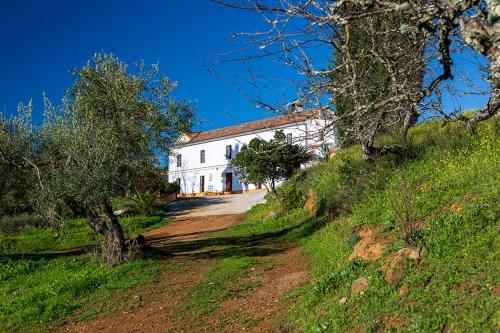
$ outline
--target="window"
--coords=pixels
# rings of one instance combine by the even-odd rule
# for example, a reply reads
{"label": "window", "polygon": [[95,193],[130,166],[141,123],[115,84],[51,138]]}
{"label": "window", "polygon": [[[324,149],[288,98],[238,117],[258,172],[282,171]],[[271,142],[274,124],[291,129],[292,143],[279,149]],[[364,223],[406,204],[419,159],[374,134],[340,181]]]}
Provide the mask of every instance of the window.
{"label": "window", "polygon": [[320,141],[324,141],[324,132],[322,129],[319,134],[319,139]]}
{"label": "window", "polygon": [[177,192],[178,193],[180,193],[181,185],[181,179],[179,178],[177,178],[176,183],[178,184],[179,188]]}
{"label": "window", "polygon": [[181,154],[178,154],[176,158],[177,167],[181,167],[181,156],[182,158]]}
{"label": "window", "polygon": [[226,159],[231,159],[231,152],[232,150],[231,145],[226,145],[226,154],[225,152]]}
{"label": "window", "polygon": [[209,173],[208,178],[209,181],[212,181],[213,177],[212,178],[212,173]]}
{"label": "window", "polygon": [[200,150],[200,163],[205,163],[205,150]]}
{"label": "window", "polygon": [[292,133],[288,133],[286,136],[286,140],[288,144],[292,144]]}

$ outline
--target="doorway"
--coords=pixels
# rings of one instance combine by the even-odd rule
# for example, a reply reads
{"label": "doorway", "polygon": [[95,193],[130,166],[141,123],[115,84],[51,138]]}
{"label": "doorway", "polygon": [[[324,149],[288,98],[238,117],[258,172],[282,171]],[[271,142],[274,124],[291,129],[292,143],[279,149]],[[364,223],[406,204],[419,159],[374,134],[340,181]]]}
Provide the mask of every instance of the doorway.
{"label": "doorway", "polygon": [[200,191],[198,192],[202,193],[205,192],[205,176],[200,176]]}
{"label": "doorway", "polygon": [[230,173],[225,173],[225,192],[231,192],[232,190],[232,173],[228,172]]}

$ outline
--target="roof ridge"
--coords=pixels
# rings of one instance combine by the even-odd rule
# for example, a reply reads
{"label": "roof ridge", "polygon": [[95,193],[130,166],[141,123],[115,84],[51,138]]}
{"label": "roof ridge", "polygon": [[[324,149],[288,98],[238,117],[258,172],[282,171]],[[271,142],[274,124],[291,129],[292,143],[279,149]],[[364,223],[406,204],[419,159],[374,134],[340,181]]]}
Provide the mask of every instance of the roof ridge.
{"label": "roof ridge", "polygon": [[313,108],[308,110],[292,112],[287,114],[246,122],[235,125],[204,131],[190,132],[188,136],[190,140],[186,142],[173,145],[176,146],[181,146],[193,143],[201,142],[229,136],[233,136],[239,134],[247,133],[259,130],[275,127],[286,125],[295,122],[303,121],[310,118],[319,109]]}
{"label": "roof ridge", "polygon": [[261,122],[273,119],[295,115],[299,115],[308,113],[312,113],[312,111],[318,111],[315,109],[307,109],[309,110],[297,111],[283,114],[271,117],[260,119],[250,121],[228,126],[218,128],[204,131],[195,131],[190,133],[204,133],[213,131],[222,130],[233,127],[241,126],[242,125],[246,125],[254,123]]}

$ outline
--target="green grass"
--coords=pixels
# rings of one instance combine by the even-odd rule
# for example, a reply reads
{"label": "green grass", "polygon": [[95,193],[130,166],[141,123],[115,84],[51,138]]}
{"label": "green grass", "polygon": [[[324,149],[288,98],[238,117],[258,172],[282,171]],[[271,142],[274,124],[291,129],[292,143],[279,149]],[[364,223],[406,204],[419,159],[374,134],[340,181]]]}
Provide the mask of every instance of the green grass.
{"label": "green grass", "polygon": [[9,260],[5,259],[0,261],[0,331],[7,332],[30,328],[33,331],[46,331],[49,323],[56,323],[82,307],[91,304],[98,304],[118,291],[131,288],[137,285],[154,281],[158,274],[158,269],[152,260],[142,259],[137,259],[116,267],[109,267],[90,255],[69,257],[62,257],[55,259],[27,260]]}
{"label": "green grass", "polygon": [[[52,258],[41,254],[39,259],[32,260],[27,256],[23,259],[11,259],[7,254],[16,253],[39,253],[94,244],[99,241],[83,218],[71,220],[59,228],[31,228],[20,233],[10,234],[0,234],[0,333],[25,329],[37,331],[45,331],[49,329],[49,324],[56,324],[81,309],[80,318],[89,318],[98,313],[102,303],[116,292],[129,289],[137,285],[153,282],[159,274],[159,268],[154,259],[138,258],[117,267],[110,267],[93,255],[63,256]],[[125,234],[129,236],[167,224],[169,219],[161,216],[145,217],[139,215],[119,218]]]}
{"label": "green grass", "polygon": [[[85,219],[81,218],[77,218],[66,222],[63,226],[56,228],[52,227],[42,228],[31,228],[21,233],[9,234],[4,234],[0,233],[0,253],[37,253],[65,249],[94,244],[99,241],[95,234],[88,225]],[[159,216],[146,217],[142,216],[119,217],[120,222],[127,237],[149,230],[168,224],[170,219]]]}
{"label": "green grass", "polygon": [[[387,156],[372,164],[361,162],[358,146],[344,149],[332,159],[305,170],[279,188],[277,198],[268,197],[267,203],[253,207],[243,223],[217,233],[214,239],[205,240],[204,248],[212,253],[209,269],[202,280],[189,289],[178,315],[191,314],[195,320],[214,311],[223,300],[242,295],[256,286],[244,278],[250,267],[267,263],[258,257],[263,254],[278,251],[290,243],[300,244],[311,261],[312,279],[311,284],[289,292],[295,303],[289,310],[289,324],[296,332],[375,332],[379,330],[413,332],[485,332],[497,330],[500,319],[500,299],[492,291],[500,279],[498,236],[499,225],[500,151],[497,119],[480,124],[477,134],[468,134],[462,126],[451,124],[443,127],[440,122],[428,122],[413,129],[406,144],[408,151],[402,156]],[[0,332],[31,328],[46,329],[49,322],[57,322],[94,302],[99,303],[117,291],[153,281],[159,272],[154,260],[138,259],[116,268],[107,267],[91,256],[38,260],[0,261]],[[403,237],[414,245],[425,247],[425,253],[419,262],[409,260],[403,261],[404,273],[402,280],[394,284],[386,283],[381,267],[386,259],[369,262],[358,260],[349,261],[348,257],[359,238],[356,234],[357,227],[365,224],[382,226],[383,234],[396,240],[384,252],[385,257],[404,247]],[[94,241],[92,233],[83,220],[74,220],[63,229],[32,229],[15,235],[0,235],[0,245],[5,252],[37,252],[88,244]],[[127,235],[134,234],[169,222],[161,217],[120,218]],[[351,294],[351,283],[361,275],[368,279],[369,287],[363,294]],[[422,227],[407,234],[405,228],[409,220],[418,221]],[[310,200],[316,212],[307,211],[305,201]],[[378,138],[379,142],[391,142],[391,137]],[[408,289],[405,296],[398,295],[402,287]],[[391,326],[391,319],[404,325]],[[338,303],[342,297],[348,298],[345,304]]]}
{"label": "green grass", "polygon": [[189,311],[197,318],[210,313],[214,311],[223,300],[239,295],[255,287],[257,282],[247,281],[242,278],[249,268],[260,263],[256,258],[247,256],[233,256],[226,258],[218,259],[214,267],[208,270],[204,275],[203,280],[193,285],[186,294],[188,298],[179,310],[181,312]]}
{"label": "green grass", "polygon": [[[500,299],[491,292],[500,280],[500,251],[498,247],[500,170],[500,150],[497,121],[493,120],[480,124],[477,134],[468,134],[462,126],[452,124],[444,127],[438,122],[425,123],[412,130],[407,145],[410,149],[403,157],[387,156],[372,164],[361,162],[358,146],[345,149],[332,159],[308,169],[284,184],[278,191],[279,199],[269,199],[267,204],[253,207],[245,222],[229,231],[238,234],[268,234],[301,244],[312,261],[313,279],[311,285],[292,292],[299,300],[289,313],[291,325],[299,332],[331,332],[393,330],[413,332],[478,332],[495,331],[500,319]],[[393,234],[396,240],[386,251],[386,256],[404,247],[403,237],[413,244],[424,247],[426,252],[419,263],[409,260],[405,262],[403,279],[395,284],[386,283],[381,268],[385,258],[373,262],[349,261],[348,257],[359,238],[355,233],[356,228],[364,224],[382,225],[384,234]],[[351,295],[351,283],[361,275],[369,279],[369,287],[363,294]],[[312,217],[303,206],[311,190],[316,196],[317,216]],[[406,235],[404,230],[409,220],[420,221],[424,226]],[[399,318],[403,325],[392,326],[388,317]],[[407,295],[402,297],[397,294],[402,286],[408,287]],[[348,298],[346,304],[338,304],[342,297]],[[378,141],[391,141],[388,136]]]}

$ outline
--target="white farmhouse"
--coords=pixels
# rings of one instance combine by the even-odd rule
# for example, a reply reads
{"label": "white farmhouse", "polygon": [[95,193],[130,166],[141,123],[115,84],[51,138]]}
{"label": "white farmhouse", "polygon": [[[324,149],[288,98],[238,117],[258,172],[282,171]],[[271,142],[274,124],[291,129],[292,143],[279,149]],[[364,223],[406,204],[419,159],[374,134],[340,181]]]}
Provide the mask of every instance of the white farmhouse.
{"label": "white farmhouse", "polygon": [[272,139],[276,130],[283,130],[288,141],[308,147],[316,150],[321,144],[326,144],[334,150],[338,145],[337,138],[331,133],[325,135],[323,131],[325,121],[318,110],[307,110],[232,126],[208,131],[185,133],[174,146],[169,157],[169,165],[168,178],[170,182],[179,182],[181,189],[181,194],[190,195],[205,195],[225,193],[236,193],[261,189],[263,184],[250,184],[240,183],[229,164],[231,160],[245,144],[249,143],[251,139],[257,137],[267,140]]}

